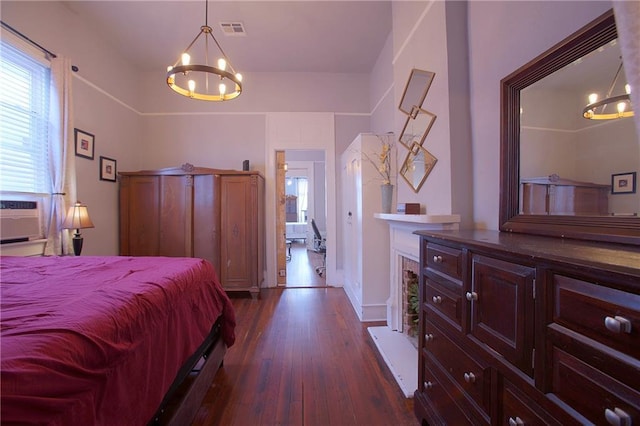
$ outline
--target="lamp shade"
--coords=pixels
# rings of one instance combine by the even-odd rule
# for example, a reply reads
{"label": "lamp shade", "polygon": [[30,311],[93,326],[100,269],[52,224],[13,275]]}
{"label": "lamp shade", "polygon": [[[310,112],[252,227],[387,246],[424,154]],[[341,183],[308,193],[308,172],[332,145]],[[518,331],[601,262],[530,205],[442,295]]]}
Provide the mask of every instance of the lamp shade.
{"label": "lamp shade", "polygon": [[87,206],[82,204],[78,201],[72,206],[68,210],[63,226],[64,229],[75,229],[94,228],[94,225],[91,220],[89,216]]}

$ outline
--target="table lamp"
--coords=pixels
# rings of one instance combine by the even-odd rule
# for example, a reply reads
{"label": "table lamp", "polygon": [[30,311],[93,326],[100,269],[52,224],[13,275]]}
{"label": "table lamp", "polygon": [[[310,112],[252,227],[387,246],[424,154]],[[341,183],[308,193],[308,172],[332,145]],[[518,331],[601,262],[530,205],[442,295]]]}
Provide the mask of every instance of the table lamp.
{"label": "table lamp", "polygon": [[74,254],[78,257],[81,253],[83,243],[83,239],[80,232],[80,229],[89,228],[95,228],[89,216],[87,206],[82,204],[79,201],[69,208],[67,215],[63,224],[63,229],[75,229],[73,240],[73,244]]}

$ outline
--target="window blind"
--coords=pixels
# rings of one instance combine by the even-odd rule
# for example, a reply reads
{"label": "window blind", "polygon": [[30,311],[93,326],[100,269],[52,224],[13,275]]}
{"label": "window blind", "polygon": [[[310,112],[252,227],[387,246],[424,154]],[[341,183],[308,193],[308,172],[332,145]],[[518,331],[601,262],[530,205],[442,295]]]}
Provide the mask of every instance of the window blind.
{"label": "window blind", "polygon": [[40,58],[32,57],[4,39],[0,41],[0,79],[2,86],[0,93],[0,191],[36,193],[49,193],[51,184],[48,153],[49,97],[50,67]]}

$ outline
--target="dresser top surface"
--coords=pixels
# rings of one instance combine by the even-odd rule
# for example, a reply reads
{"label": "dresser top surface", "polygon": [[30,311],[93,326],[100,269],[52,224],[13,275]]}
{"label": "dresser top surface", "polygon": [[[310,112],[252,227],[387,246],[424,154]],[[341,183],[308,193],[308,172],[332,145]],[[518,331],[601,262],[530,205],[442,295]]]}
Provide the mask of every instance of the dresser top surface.
{"label": "dresser top surface", "polygon": [[496,231],[476,230],[441,231],[421,230],[414,233],[435,242],[451,242],[493,250],[500,250],[534,259],[543,259],[577,265],[610,269],[640,278],[640,247],[628,245],[595,242],[503,232]]}

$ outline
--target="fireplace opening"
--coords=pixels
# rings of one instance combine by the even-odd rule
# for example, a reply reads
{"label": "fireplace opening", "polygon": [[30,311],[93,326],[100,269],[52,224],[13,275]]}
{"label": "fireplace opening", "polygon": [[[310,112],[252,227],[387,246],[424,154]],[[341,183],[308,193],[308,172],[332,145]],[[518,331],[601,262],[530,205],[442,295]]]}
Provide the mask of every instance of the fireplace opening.
{"label": "fireplace opening", "polygon": [[409,337],[416,348],[418,344],[418,327],[419,305],[419,263],[409,258],[402,256],[402,327],[403,333]]}

